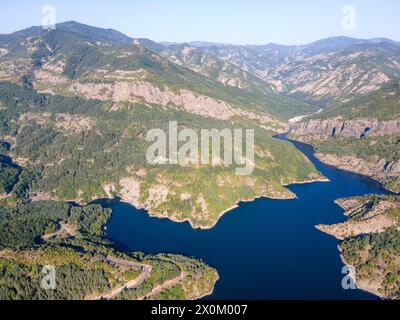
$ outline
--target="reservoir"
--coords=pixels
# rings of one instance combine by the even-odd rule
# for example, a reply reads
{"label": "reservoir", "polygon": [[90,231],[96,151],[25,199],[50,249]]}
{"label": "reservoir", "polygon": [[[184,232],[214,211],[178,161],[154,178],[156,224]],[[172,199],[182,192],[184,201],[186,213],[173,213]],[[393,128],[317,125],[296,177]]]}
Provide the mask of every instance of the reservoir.
{"label": "reservoir", "polygon": [[215,227],[209,230],[193,230],[188,223],[175,223],[165,219],[152,218],[143,210],[138,210],[128,204],[120,203],[111,204],[112,216],[107,225],[107,237],[122,249],[132,251],[142,251],[146,253],[177,253],[201,259],[218,270],[221,279],[216,283],[214,293],[204,299],[378,299],[373,295],[358,289],[343,290],[342,285],[342,271],[343,265],[337,247],[340,241],[317,230],[314,225],[336,223],[345,220],[342,209],[333,202],[337,198],[360,195],[389,193],[378,183],[367,177],[351,173],[323,164],[314,157],[312,147],[303,143],[286,141],[292,143],[310,159],[316,167],[331,182],[318,182],[307,184],[292,185],[288,188],[297,195],[297,199],[287,200],[260,199],[247,203],[240,203],[239,207],[224,215]]}

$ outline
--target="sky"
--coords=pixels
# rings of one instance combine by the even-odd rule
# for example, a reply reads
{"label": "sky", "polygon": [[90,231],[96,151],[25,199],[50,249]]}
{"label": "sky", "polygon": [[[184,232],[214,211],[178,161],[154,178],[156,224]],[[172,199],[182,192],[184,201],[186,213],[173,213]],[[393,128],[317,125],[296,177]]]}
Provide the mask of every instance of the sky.
{"label": "sky", "polygon": [[260,0],[141,0],[46,0],[0,0],[0,34],[9,33],[34,25],[41,25],[43,19],[42,8],[46,5],[52,5],[55,9],[56,23],[71,20],[103,28],[113,28],[132,37],[148,38],[157,41],[181,42],[198,41],[207,41],[237,44],[264,44],[272,42],[282,44],[304,44],[331,36],[347,36],[359,38],[385,37],[400,41],[400,0],[280,0],[276,1]]}

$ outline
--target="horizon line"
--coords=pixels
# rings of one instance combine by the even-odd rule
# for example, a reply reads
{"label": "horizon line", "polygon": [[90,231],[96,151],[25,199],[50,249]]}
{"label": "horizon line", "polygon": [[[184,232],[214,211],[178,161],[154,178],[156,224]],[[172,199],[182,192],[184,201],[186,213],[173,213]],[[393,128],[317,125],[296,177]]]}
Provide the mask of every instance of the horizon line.
{"label": "horizon line", "polygon": [[[101,27],[92,25],[85,23],[79,22],[75,20],[64,20],[66,21],[59,22],[55,24],[56,26],[60,24],[70,23],[74,23],[100,29],[107,30],[112,30],[120,33],[132,39],[146,39],[154,42],[159,44],[172,45],[176,44],[177,45],[196,43],[208,43],[216,45],[246,46],[261,46],[274,45],[290,47],[297,47],[306,46],[322,40],[337,38],[344,38],[357,40],[364,41],[370,41],[378,39],[383,39],[391,41],[400,44],[400,40],[395,40],[391,38],[383,36],[378,36],[370,38],[359,38],[343,35],[334,35],[321,38],[310,42],[299,44],[286,44],[275,42],[253,43],[239,43],[223,42],[203,40],[176,41],[153,40],[152,38],[144,36],[136,37],[138,36],[133,37],[124,32],[118,30],[114,28]],[[42,27],[41,25],[32,25],[27,27],[7,33],[0,33],[0,35],[10,35],[14,33],[29,29],[29,28]]]}

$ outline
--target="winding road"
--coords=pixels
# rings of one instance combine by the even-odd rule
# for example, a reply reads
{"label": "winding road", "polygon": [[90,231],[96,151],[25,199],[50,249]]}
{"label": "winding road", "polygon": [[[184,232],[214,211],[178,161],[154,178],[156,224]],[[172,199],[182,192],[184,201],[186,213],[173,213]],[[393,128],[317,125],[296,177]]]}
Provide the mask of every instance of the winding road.
{"label": "winding road", "polygon": [[104,293],[88,298],[88,300],[109,300],[114,299],[125,289],[134,289],[141,285],[142,283],[150,277],[151,269],[152,271],[152,266],[149,265],[136,263],[131,261],[120,258],[113,257],[111,256],[107,256],[106,259],[108,262],[122,266],[136,269],[140,268],[142,272],[137,278],[130,281],[118,287],[117,287],[106,293]]}
{"label": "winding road", "polygon": [[186,274],[183,272],[181,272],[179,276],[173,279],[169,280],[168,280],[162,284],[158,285],[157,286],[153,288],[151,292],[145,296],[138,299],[139,300],[145,300],[150,298],[150,297],[155,295],[159,293],[165,289],[173,286],[177,284],[186,277]]}
{"label": "winding road", "polygon": [[[145,281],[150,277],[152,266],[138,263],[130,261],[125,259],[109,256],[105,257],[108,262],[118,265],[136,269],[140,268],[142,272],[137,278],[123,284],[113,289],[106,293],[102,293],[94,296],[90,296],[85,300],[111,300],[116,298],[123,290],[128,289],[134,289],[141,285]],[[173,286],[177,284],[186,277],[186,273],[181,271],[181,273],[175,278],[168,280],[163,283],[156,286],[152,289],[150,293],[142,297],[138,298],[138,300],[145,300],[161,292],[165,289]]]}

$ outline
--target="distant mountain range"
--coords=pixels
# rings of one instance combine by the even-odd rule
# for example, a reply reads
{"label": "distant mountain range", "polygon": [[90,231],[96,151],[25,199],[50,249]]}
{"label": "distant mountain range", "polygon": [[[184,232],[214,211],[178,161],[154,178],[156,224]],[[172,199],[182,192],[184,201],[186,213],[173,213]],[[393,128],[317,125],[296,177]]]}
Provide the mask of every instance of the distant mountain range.
{"label": "distant mountain range", "polygon": [[[332,37],[314,42],[310,44],[297,46],[273,44],[259,45],[240,45],[222,44],[198,41],[180,44],[163,43],[163,46],[147,39],[135,39],[136,43],[140,43],[150,49],[164,56],[183,63],[187,61],[189,66],[193,69],[201,68],[204,64],[205,54],[255,75],[267,83],[269,87],[276,91],[309,103],[325,107],[331,103],[343,100],[356,95],[372,92],[380,87],[390,80],[397,79],[400,75],[400,43],[386,38],[358,39],[347,37]],[[198,58],[203,54],[203,60]]]}
{"label": "distant mountain range", "polygon": [[[379,88],[388,81],[397,78],[400,74],[400,62],[399,57],[400,43],[386,38],[360,39],[340,36],[323,39],[306,45],[283,45],[270,43],[265,45],[237,45],[200,41],[185,43],[170,43],[166,42],[158,43],[149,39],[139,38],[131,38],[115,30],[97,28],[71,21],[58,24],[57,29],[72,32],[98,44],[121,45],[137,44],[178,64],[212,77],[219,82],[242,88],[260,88],[260,83],[265,95],[269,89],[308,103],[317,104],[323,107],[330,103],[356,95],[371,92]],[[9,35],[0,35],[0,42],[12,42],[19,43],[21,39],[35,36],[44,31],[41,27],[32,27]]]}
{"label": "distant mountain range", "polygon": [[[87,101],[97,101],[112,113],[91,118],[94,122],[104,121],[115,112],[129,112],[133,104],[141,104],[140,113],[152,107],[166,118],[181,117],[198,128],[201,124],[255,126],[264,130],[262,141],[271,141],[272,134],[287,131],[289,119],[317,112],[321,107],[327,109],[314,117],[326,118],[333,114],[345,120],[328,119],[328,127],[322,127],[326,120],[317,120],[316,127],[301,124],[294,132],[311,142],[317,134],[331,138],[339,132],[338,124],[357,128],[352,130],[358,138],[368,130],[357,123],[348,124],[343,121],[369,114],[368,124],[375,129],[386,128],[391,135],[397,133],[397,122],[392,123],[398,115],[397,90],[391,89],[390,82],[396,84],[400,76],[400,46],[397,42],[383,38],[366,40],[343,37],[333,37],[302,46],[287,46],[275,44],[259,45],[239,45],[193,42],[186,44],[158,43],[148,39],[131,38],[115,30],[97,28],[75,22],[67,22],[56,25],[56,30],[46,31],[39,27],[33,27],[7,35],[0,35],[0,81],[16,84],[63,100],[72,96],[82,100],[77,105],[86,105]],[[274,194],[280,190],[282,181],[305,179],[313,175],[311,167],[300,174],[298,170],[305,163],[295,160],[290,170],[287,162],[282,173],[271,178],[268,173],[262,171],[274,186],[271,190],[262,190],[262,179],[255,183],[251,193],[255,196],[263,193]],[[288,154],[297,160],[295,151],[278,147],[279,143],[272,142],[268,152],[276,165],[282,165]],[[213,208],[210,219],[193,223],[208,225],[222,211],[236,202],[229,201],[220,209]],[[9,123],[25,123],[32,115],[7,118],[7,133],[12,132]],[[390,171],[390,178],[379,179],[397,190],[397,169]],[[90,126],[90,117],[85,110],[76,131],[82,131],[81,126]],[[392,152],[389,157],[383,146],[376,152],[380,160],[395,158]],[[149,127],[154,120],[142,122],[148,116],[139,114],[141,130]],[[17,87],[3,86],[8,102],[10,92],[17,92]],[[156,205],[142,199],[138,203],[149,209],[155,209]],[[68,123],[74,119],[73,115],[63,116]],[[171,204],[167,214],[172,214],[176,204]],[[121,126],[117,120],[108,120],[117,126]],[[154,125],[159,125],[160,118],[156,116]],[[106,179],[101,178],[98,184],[106,184]],[[86,190],[85,200],[93,191]],[[21,152],[19,158],[30,154]],[[347,149],[350,142],[343,141]],[[123,174],[118,167],[117,176]],[[191,220],[191,215],[186,213],[185,217]],[[113,181],[115,187],[121,182]],[[383,129],[377,134],[383,136]],[[213,199],[208,205],[215,204]],[[372,105],[363,107],[373,101]]]}
{"label": "distant mountain range", "polygon": [[[132,38],[112,29],[103,29],[74,22],[56,24],[55,31],[34,27],[0,36],[0,206],[2,212],[0,248],[42,248],[35,240],[74,236],[65,226],[77,228],[77,241],[95,239],[93,246],[103,252],[84,256],[117,266],[110,257],[110,247],[102,248],[99,239],[109,212],[95,206],[84,206],[81,213],[65,202],[87,204],[97,199],[118,197],[138,208],[146,209],[151,215],[179,222],[188,221],[195,228],[210,228],[241,201],[250,201],[257,198],[291,199],[296,197],[287,185],[325,180],[308,158],[291,144],[275,138],[278,133],[288,133],[292,138],[314,145],[319,160],[343,169],[371,176],[389,190],[400,192],[400,43],[384,38],[366,40],[343,37],[326,38],[307,45],[293,46],[275,44],[257,45],[233,45],[198,41],[187,43],[158,43],[148,39]],[[339,237],[352,236],[341,244],[345,258],[360,271],[365,281],[373,274],[373,287],[384,297],[399,297],[398,269],[400,205],[397,197],[371,197],[357,199],[341,199],[341,206],[354,210]],[[169,132],[169,122],[176,122],[179,128],[229,130],[240,128],[254,128],[254,169],[249,176],[237,175],[234,166],[216,163],[150,164],[145,158],[150,143],[146,137],[149,131],[156,128]],[[182,284],[182,289],[159,297],[197,298],[210,291],[218,277],[215,270],[197,261],[176,256],[152,258],[154,265],[141,254],[134,258],[165,271],[173,264],[172,279]],[[40,261],[35,265],[3,250],[0,259],[17,259],[17,276],[6,269],[7,285],[0,295],[8,299],[35,280],[25,276],[46,263]],[[94,272],[95,286],[76,292],[82,273],[73,272],[74,285],[65,292],[66,297],[82,298],[91,293],[107,292],[108,279],[117,282],[125,277],[117,270],[113,277]],[[125,281],[121,282],[122,298],[131,299],[151,295],[153,286],[168,282],[151,280],[138,291],[126,290]],[[70,260],[67,265],[83,260],[79,254],[57,252]],[[340,226],[320,226],[322,230],[337,231]],[[93,262],[81,265],[91,270]],[[22,296],[33,297],[33,289]],[[74,250],[72,241],[64,248]],[[195,288],[192,276],[201,284]],[[374,235],[364,240],[371,229]],[[56,251],[61,242],[54,242]]]}

